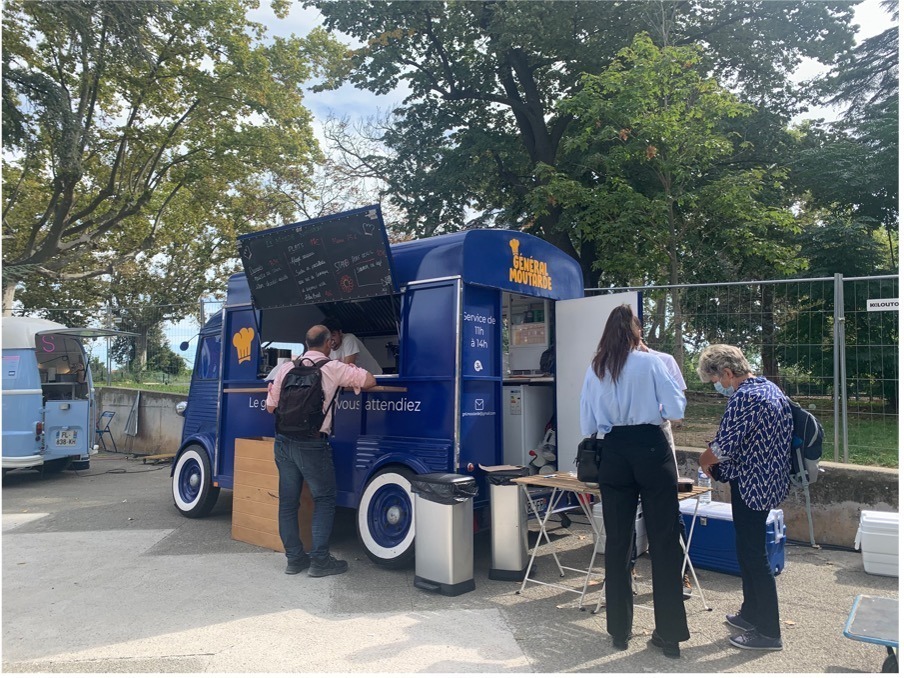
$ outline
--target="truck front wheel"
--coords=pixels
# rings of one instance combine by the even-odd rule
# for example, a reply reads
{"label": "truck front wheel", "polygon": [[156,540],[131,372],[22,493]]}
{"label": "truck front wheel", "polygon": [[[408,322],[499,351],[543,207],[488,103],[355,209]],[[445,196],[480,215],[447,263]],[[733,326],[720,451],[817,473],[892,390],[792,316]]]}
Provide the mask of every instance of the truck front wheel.
{"label": "truck front wheel", "polygon": [[178,460],[172,478],[172,489],[175,505],[182,515],[191,518],[199,518],[208,515],[216,503],[219,493],[219,488],[213,486],[209,459],[205,451],[197,445],[192,445],[186,448]]}
{"label": "truck front wheel", "polygon": [[377,565],[391,569],[406,567],[413,562],[415,551],[414,497],[411,491],[411,480],[415,474],[405,467],[388,467],[381,470],[369,480],[362,495],[357,514],[357,526],[359,539],[369,558]]}

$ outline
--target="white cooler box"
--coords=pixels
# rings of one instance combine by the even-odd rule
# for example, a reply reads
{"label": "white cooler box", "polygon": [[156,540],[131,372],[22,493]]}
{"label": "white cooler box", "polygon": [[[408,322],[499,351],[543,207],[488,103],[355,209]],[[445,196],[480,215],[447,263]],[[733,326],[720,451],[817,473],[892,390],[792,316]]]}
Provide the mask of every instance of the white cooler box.
{"label": "white cooler box", "polygon": [[894,512],[887,512],[863,510],[860,517],[860,525],[856,536],[854,548],[862,550],[863,565],[866,572],[872,574],[898,577],[899,514]]}
{"label": "white cooler box", "polygon": [[[638,556],[644,553],[648,550],[648,540],[642,508],[640,504],[638,504],[635,526],[635,543]],[[605,553],[605,531],[602,514],[602,502],[598,501],[593,506],[592,514],[594,523],[601,535],[600,539],[596,547],[596,552],[600,554]]]}

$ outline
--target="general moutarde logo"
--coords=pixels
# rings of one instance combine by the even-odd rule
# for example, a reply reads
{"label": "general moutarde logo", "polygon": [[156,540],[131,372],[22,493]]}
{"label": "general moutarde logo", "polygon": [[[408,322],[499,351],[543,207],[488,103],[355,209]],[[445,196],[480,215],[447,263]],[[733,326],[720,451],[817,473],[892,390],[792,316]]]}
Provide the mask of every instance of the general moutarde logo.
{"label": "general moutarde logo", "polygon": [[520,255],[520,243],[515,237],[509,241],[509,245],[512,251],[512,264],[509,274],[509,281],[546,290],[552,290],[552,280],[549,274],[547,262]]}

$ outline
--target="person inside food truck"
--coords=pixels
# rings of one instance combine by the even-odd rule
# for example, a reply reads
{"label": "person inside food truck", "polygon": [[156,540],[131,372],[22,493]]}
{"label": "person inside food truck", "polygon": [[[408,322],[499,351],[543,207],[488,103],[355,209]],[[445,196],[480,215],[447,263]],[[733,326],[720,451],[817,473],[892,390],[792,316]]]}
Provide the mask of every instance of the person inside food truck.
{"label": "person inside food truck", "polygon": [[363,368],[375,375],[382,375],[383,371],[380,365],[364,345],[354,334],[343,331],[341,322],[335,316],[325,317],[321,323],[330,330],[330,345],[332,350],[330,356],[333,360],[340,360],[348,364],[353,364]]}

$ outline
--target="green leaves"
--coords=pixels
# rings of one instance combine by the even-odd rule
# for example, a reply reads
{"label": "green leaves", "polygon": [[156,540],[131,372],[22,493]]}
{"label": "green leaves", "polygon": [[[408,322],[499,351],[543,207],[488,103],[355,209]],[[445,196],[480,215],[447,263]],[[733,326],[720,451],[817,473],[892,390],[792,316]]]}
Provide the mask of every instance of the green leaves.
{"label": "green leaves", "polygon": [[[581,260],[587,284],[595,284],[594,263],[612,256],[609,240],[597,236],[611,225],[612,209],[625,199],[626,187],[635,192],[613,229],[638,229],[642,214],[659,214],[662,210],[640,208],[665,172],[684,187],[681,195],[668,190],[677,209],[690,210],[696,185],[709,180],[729,164],[771,153],[739,133],[754,101],[774,131],[756,139],[781,144],[781,127],[799,103],[788,77],[804,57],[830,62],[852,43],[851,5],[844,2],[514,2],[369,2],[308,0],[302,4],[319,9],[328,29],[344,32],[363,44],[342,63],[352,84],[382,94],[402,85],[408,93],[384,139],[390,155],[382,160],[390,201],[408,213],[408,230],[423,235],[460,228],[474,212],[483,213],[482,223],[521,228],[542,236]],[[661,48],[680,51],[682,58],[660,60],[657,69],[642,67]],[[660,260],[651,259],[650,278],[661,275]],[[631,40],[643,30],[652,36],[643,44]],[[728,98],[722,88],[742,94]],[[626,275],[607,265],[615,277]],[[634,242],[633,233],[618,241]],[[617,89],[619,105],[610,101]]]}
{"label": "green leaves", "polygon": [[237,228],[252,230],[282,215],[279,209],[239,212],[236,206],[250,202],[284,202],[284,193],[303,190],[319,154],[300,87],[342,49],[321,30],[306,38],[279,39],[265,45],[263,28],[245,20],[253,0],[214,0],[180,2],[7,2],[4,15],[3,88],[4,148],[9,157],[4,174],[4,269],[31,272],[18,280],[28,287],[40,275],[59,282],[108,274],[143,252],[147,260],[173,254],[166,248],[210,231],[213,248],[201,248],[190,269],[201,271],[234,256],[232,240]]}

